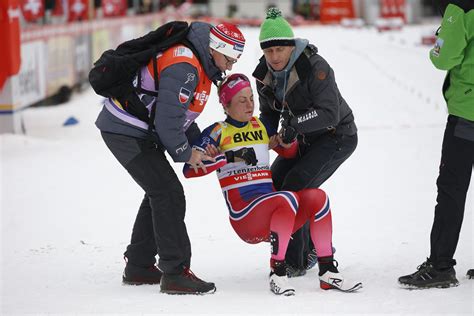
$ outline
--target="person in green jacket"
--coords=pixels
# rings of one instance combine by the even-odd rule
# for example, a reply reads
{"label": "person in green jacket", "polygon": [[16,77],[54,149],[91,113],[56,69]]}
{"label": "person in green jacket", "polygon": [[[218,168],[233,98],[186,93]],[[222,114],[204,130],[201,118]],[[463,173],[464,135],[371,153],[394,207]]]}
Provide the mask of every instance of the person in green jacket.
{"label": "person in green jacket", "polygon": [[[457,245],[462,224],[467,193],[471,177],[474,161],[474,1],[469,0],[440,1],[440,10],[444,13],[441,27],[437,35],[437,40],[435,46],[430,52],[430,58],[435,67],[442,70],[447,70],[447,75],[443,87],[443,92],[447,105],[449,113],[442,146],[442,154],[437,185],[438,191],[435,215],[430,237],[431,245],[431,250],[429,258],[419,266],[416,272],[399,278],[399,283],[410,288],[429,288],[438,287],[445,288],[459,285],[454,268],[456,262],[453,258]],[[468,278],[473,278],[473,269],[468,271]]]}

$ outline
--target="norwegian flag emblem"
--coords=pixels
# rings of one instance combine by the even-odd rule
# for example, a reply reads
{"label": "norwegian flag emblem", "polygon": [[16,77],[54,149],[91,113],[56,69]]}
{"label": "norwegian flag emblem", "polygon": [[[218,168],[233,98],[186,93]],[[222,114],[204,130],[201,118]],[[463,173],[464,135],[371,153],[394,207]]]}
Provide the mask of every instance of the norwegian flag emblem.
{"label": "norwegian flag emblem", "polygon": [[181,87],[179,94],[179,100],[181,103],[185,103],[189,100],[191,93],[188,89]]}

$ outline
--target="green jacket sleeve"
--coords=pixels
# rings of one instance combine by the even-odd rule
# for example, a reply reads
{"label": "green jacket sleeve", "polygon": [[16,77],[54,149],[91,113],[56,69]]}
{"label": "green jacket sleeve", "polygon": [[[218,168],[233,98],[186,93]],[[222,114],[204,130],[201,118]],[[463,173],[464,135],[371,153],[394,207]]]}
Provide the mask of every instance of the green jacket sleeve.
{"label": "green jacket sleeve", "polygon": [[446,9],[442,22],[440,30],[437,36],[437,40],[434,48],[430,50],[430,58],[435,67],[442,70],[449,70],[458,65],[463,61],[465,48],[467,44],[465,24],[465,15],[464,10],[453,4],[449,4]]}

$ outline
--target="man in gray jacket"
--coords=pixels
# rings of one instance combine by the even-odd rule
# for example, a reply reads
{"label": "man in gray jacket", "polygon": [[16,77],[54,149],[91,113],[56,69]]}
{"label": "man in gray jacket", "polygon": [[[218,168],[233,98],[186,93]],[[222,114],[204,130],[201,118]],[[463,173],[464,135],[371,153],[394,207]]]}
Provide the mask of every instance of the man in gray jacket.
{"label": "man in gray jacket", "polygon": [[[134,84],[137,88],[135,92],[125,98],[118,100],[110,98],[104,101],[104,106],[97,119],[96,123],[106,144],[116,158],[145,192],[134,225],[130,242],[124,255],[127,263],[123,275],[123,282],[129,284],[160,284],[161,292],[173,294],[196,294],[213,293],[216,289],[214,283],[202,281],[190,271],[191,248],[184,221],[185,213],[185,198],[182,185],[166,158],[165,149],[175,162],[187,162],[195,168],[204,168],[201,160],[213,160],[202,152],[191,148],[190,144],[200,135],[200,130],[194,121],[203,110],[209,96],[212,84],[221,80],[224,72],[231,69],[243,51],[245,40],[242,34],[234,24],[222,23],[214,27],[207,23],[193,22],[190,26],[186,45],[177,44],[158,54],[156,59],[138,71]],[[128,100],[139,100],[148,110],[153,125],[150,129],[148,123],[140,119],[130,110]],[[158,269],[155,264],[157,253],[159,257]],[[127,192],[118,192],[118,198]],[[159,78],[159,85],[154,78]]]}
{"label": "man in gray jacket", "polygon": [[[334,73],[328,63],[318,54],[318,50],[306,40],[295,38],[291,27],[277,8],[270,8],[266,19],[261,26],[259,41],[264,54],[253,74],[256,79],[260,105],[261,119],[267,122],[276,130],[281,119],[281,136],[287,144],[297,139],[299,146],[299,155],[294,159],[277,158],[271,166],[274,185],[277,190],[298,191],[307,188],[319,188],[353,152],[357,145],[357,130],[351,109],[341,95],[336,84]],[[286,260],[290,276],[304,275],[309,264],[308,257],[315,259],[309,235],[308,224],[294,234],[287,251]],[[320,275],[329,270],[337,273],[332,257],[318,258]]]}

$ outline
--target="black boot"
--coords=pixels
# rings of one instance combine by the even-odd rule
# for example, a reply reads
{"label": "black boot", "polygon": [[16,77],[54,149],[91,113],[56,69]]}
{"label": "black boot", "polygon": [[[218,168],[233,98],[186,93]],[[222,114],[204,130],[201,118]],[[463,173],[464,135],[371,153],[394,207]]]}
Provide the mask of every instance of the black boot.
{"label": "black boot", "polygon": [[400,284],[409,288],[419,289],[436,288],[443,288],[454,287],[460,285],[456,277],[455,271],[453,267],[448,268],[444,269],[436,269],[431,261],[428,258],[427,261],[417,267],[417,271],[412,274],[403,276],[398,279]]}
{"label": "black boot", "polygon": [[[315,249],[312,247],[310,252],[307,255],[305,269],[308,270],[312,269],[318,262],[318,257]],[[336,250],[334,246],[332,248],[332,253],[335,254]],[[309,246],[312,246],[312,242],[311,245]]]}
{"label": "black boot", "polygon": [[127,262],[126,266],[123,273],[122,279],[123,283],[132,285],[153,284],[159,284],[162,276],[162,272],[154,265],[149,267],[141,267],[134,265],[129,262]]}
{"label": "black boot", "polygon": [[467,278],[470,279],[474,279],[474,269],[469,269],[467,272]]}
{"label": "black boot", "polygon": [[180,274],[163,274],[160,285],[162,293],[173,294],[213,294],[216,290],[215,284],[210,282],[206,282],[198,278],[189,268],[185,268]]}
{"label": "black boot", "polygon": [[319,276],[321,276],[328,271],[335,273],[339,272],[337,268],[338,263],[337,262],[333,257],[334,256],[327,256],[329,257],[324,257],[318,258]]}

